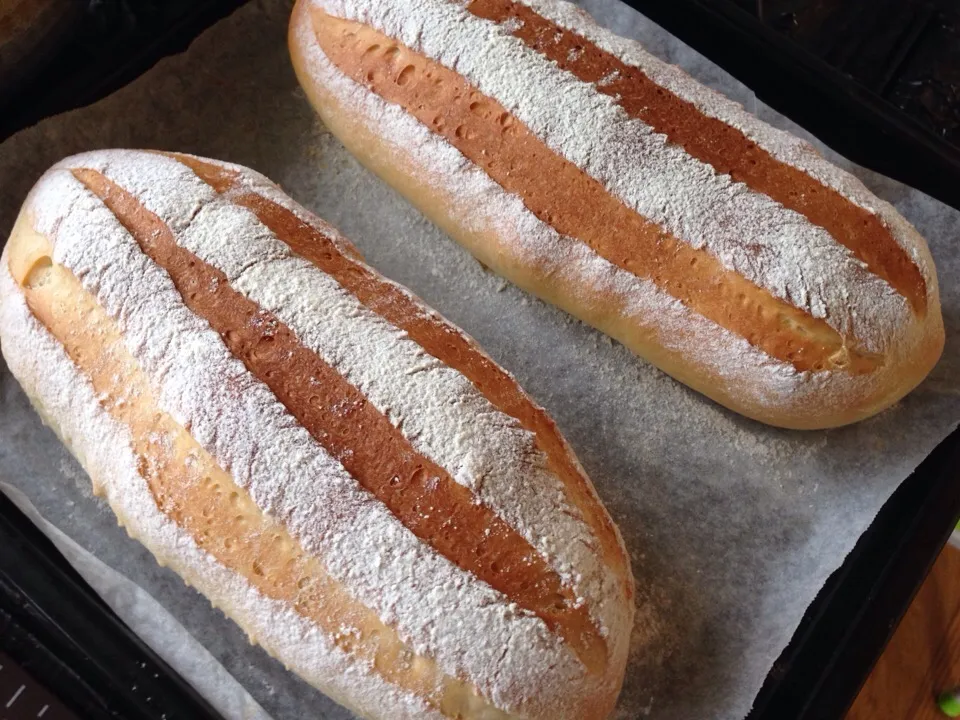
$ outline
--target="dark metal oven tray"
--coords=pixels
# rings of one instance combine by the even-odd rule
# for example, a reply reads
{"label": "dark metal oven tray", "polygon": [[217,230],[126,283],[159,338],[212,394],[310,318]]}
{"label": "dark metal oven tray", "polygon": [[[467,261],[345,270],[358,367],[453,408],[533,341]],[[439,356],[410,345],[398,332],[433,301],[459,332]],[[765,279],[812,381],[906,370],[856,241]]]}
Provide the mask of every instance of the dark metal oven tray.
{"label": "dark metal oven tray", "polygon": [[[960,82],[960,2],[914,0],[626,0],[630,4],[740,79],[763,101],[794,120],[849,159],[901,181],[960,209]],[[891,498],[843,564],[822,589],[758,695],[750,720],[820,720],[843,717],[960,516],[960,430],[946,438]],[[135,78],[162,57],[183,50],[197,34],[241,4],[243,0],[91,0],[73,31],[60,39],[61,51],[40,60],[18,87],[0,97],[0,140],[41,118],[92,102]],[[27,582],[32,562],[13,562],[1,537],[0,598],[9,604],[12,591],[20,602],[53,609],[50,618],[34,611],[33,622],[50,622],[65,600],[47,581]],[[82,585],[39,533],[23,532],[23,519],[9,502],[0,499],[0,531],[16,532],[23,557],[48,558],[43,565],[69,577],[80,594]],[[175,678],[167,694],[181,704],[178,717],[206,717],[211,711]],[[49,686],[66,687],[55,668],[37,664],[33,669]],[[143,648],[132,649],[130,634],[115,617],[105,624],[136,653],[150,653]],[[112,615],[90,597],[80,605],[93,613],[92,623]],[[6,651],[11,634],[4,629],[4,605],[0,603],[0,651]],[[130,678],[119,674],[114,679],[119,697]]]}

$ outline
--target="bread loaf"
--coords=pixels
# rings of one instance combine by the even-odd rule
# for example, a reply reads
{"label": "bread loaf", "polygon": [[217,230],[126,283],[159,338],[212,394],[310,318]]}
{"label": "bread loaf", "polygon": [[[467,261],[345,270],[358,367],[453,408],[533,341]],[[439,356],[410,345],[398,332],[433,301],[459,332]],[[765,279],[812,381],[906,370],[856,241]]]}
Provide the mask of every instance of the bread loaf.
{"label": "bread loaf", "polygon": [[730,408],[764,422],[792,428],[822,428],[858,421],[896,402],[922,380],[938,359],[944,340],[934,265],[922,237],[888,204],[873,196],[857,179],[827,162],[808,144],[757,120],[732,102],[647,54],[639,45],[604,30],[573,5],[555,0],[298,0],[290,25],[290,49],[300,82],[326,124],[352,152],[488,266],[523,287],[601,329],[688,385]]}
{"label": "bread loaf", "polygon": [[74,453],[128,531],[238,623],[252,639],[315,686],[363,716],[374,718],[602,718],[612,709],[622,680],[633,614],[633,580],[621,538],[576,459],[549,417],[472,341],[406,291],[369,268],[348,242],[258,174],[241,167],[185,155],[105,150],[68,158],[46,173],[29,195],[0,261],[0,343],[5,359],[36,407]]}

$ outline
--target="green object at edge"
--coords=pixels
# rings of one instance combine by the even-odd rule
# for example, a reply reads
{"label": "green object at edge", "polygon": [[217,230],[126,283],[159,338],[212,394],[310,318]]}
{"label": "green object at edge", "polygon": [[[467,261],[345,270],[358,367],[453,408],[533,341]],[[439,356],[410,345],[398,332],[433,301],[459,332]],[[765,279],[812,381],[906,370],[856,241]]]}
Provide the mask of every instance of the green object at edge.
{"label": "green object at edge", "polygon": [[956,717],[960,716],[960,691],[954,690],[954,691],[943,693],[938,698],[938,703],[939,707],[943,713],[950,717]]}

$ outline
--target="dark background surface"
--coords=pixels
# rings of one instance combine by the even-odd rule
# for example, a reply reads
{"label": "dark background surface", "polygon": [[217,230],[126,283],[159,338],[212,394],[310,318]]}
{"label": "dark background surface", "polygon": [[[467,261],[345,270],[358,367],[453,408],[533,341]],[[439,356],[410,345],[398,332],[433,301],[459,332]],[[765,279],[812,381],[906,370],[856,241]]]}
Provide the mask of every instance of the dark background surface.
{"label": "dark background surface", "polygon": [[632,5],[736,76],[766,102],[851,160],[917,188],[960,209],[960,50],[960,3],[956,0],[669,0],[627,0]]}
{"label": "dark background surface", "polygon": [[[0,492],[0,716],[7,720],[35,719],[45,704],[49,706],[42,716],[46,720],[212,720],[218,716],[199,695],[134,635],[69,565],[50,541]],[[18,696],[11,707],[4,707],[17,692]]]}
{"label": "dark background surface", "polygon": [[[723,67],[755,91],[759,97],[851,160],[913,186],[960,209],[960,0],[625,0]],[[0,63],[0,139],[49,115],[91,103],[136,77],[165,55],[181,51],[204,28],[242,4],[242,0],[36,0],[72,8],[69,28],[51,28],[51,38],[14,70]]]}
{"label": "dark background surface", "polygon": [[[765,102],[853,161],[918,188],[960,210],[960,0],[626,0],[630,4],[736,76]],[[823,588],[759,694],[751,720],[816,720],[842,717],[885,644],[960,515],[960,433],[954,432],[896,492],[843,565]],[[121,671],[132,657],[147,659],[163,681],[177,717],[205,717],[209,710],[126,632],[96,599],[84,594],[71,620],[54,621],[65,612],[61,587],[68,581],[81,598],[83,585],[43,539],[28,530],[10,502],[0,501],[0,530],[16,535],[18,546],[0,539],[0,647],[60,693],[84,717],[91,717],[91,697],[125,717],[161,717],[130,689],[130,676]],[[49,115],[91,103],[134,79],[162,57],[183,50],[199,32],[241,4],[244,0],[91,0],[87,2],[44,0],[70,15],[69,23],[60,22],[36,42],[34,51],[19,58],[15,71],[2,62],[3,22],[0,26],[0,139]],[[84,612],[111,639],[97,658],[84,648]],[[66,680],[56,656],[74,664],[74,680]],[[32,633],[30,642],[22,642],[22,630]]]}

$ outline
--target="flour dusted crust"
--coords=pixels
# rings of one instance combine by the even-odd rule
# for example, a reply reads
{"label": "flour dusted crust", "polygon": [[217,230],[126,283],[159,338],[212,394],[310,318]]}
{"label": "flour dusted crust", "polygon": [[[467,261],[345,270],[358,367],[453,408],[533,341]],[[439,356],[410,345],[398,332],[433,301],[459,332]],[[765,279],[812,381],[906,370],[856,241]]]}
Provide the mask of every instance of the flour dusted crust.
{"label": "flour dusted crust", "polygon": [[[550,423],[528,425],[542,414],[474,344],[410,295],[363,265],[349,243],[259,175],[241,167],[197,158],[130,151],[105,151],[67,158],[33,188],[0,263],[0,340],[11,370],[82,463],[131,533],[213,600],[275,656],[332,697],[369,717],[602,717],[613,706],[622,678],[632,620],[632,579],[622,542],[578,464]],[[408,506],[366,476],[384,469],[358,468],[349,448],[329,444],[326,436],[351,423],[322,428],[275,383],[317,388],[316,402],[333,392],[299,366],[265,365],[257,358],[280,341],[310,355],[366,406],[364,418],[378,418],[380,430],[438,475],[427,482],[453,504],[435,508],[430,494],[415,499],[424,519],[435,512],[460,524],[484,520],[496,553],[492,567],[470,565],[471,546],[444,545],[411,519]],[[299,254],[291,227],[311,240],[406,311],[419,330],[395,326],[375,309],[376,304]],[[453,366],[471,356],[487,372],[462,374],[415,342],[425,327],[459,346]],[[230,330],[224,296],[256,310]],[[497,409],[505,391],[524,412],[515,418]],[[251,356],[240,351],[240,335],[259,337]],[[328,410],[342,419],[361,409],[336,405]],[[286,219],[276,234],[266,223],[269,217]],[[183,285],[191,277],[203,277],[202,288]]]}
{"label": "flour dusted crust", "polygon": [[[706,114],[736,128],[779,163],[803,171],[880,220],[889,233],[892,252],[906,253],[922,286],[921,296],[906,299],[820,226],[690,156],[627,112],[601,90],[610,78],[586,83],[514,36],[523,23],[513,18],[498,24],[470,13],[479,4],[429,0],[402,4],[361,0],[301,0],[294,9],[289,42],[298,77],[323,120],[347,147],[487,265],[514,282],[610,334],[685,383],[741,413],[772,424],[800,428],[830,427],[856,421],[882,410],[911,390],[929,371],[942,350],[943,334],[935,272],[924,242],[892,207],[873,197],[857,180],[825,162],[807,145],[769,127],[675,69],[653,59],[636,44],[605,32],[570,4],[546,0],[522,4],[634,67]],[[799,369],[785,357],[771,356],[755,342],[701,314],[641,273],[632,272],[557,229],[516,189],[508,190],[487,171],[482,153],[474,157],[442,126],[420,120],[430,108],[406,107],[402,99],[422,75],[452,68],[479,103],[496,102],[551,152],[606,188],[626,209],[639,214],[756,288],[762,309],[797,308],[812,328],[817,323],[841,343],[868,358],[869,371]],[[412,68],[387,101],[373,73]],[[356,32],[356,50],[339,48],[334,59],[323,49],[320,32],[330,39]],[[520,4],[485,0],[485,5]],[[379,51],[363,52],[375,42]]]}
{"label": "flour dusted crust", "polygon": [[[252,588],[243,574],[225,567],[197,546],[195,540],[159,511],[144,479],[137,470],[138,457],[133,451],[129,429],[106,414],[89,381],[68,358],[61,345],[32,315],[9,272],[6,261],[0,264],[0,324],[4,359],[25,390],[33,405],[89,474],[96,493],[104,497],[127,532],[147,546],[161,564],[170,567],[242,627],[254,641],[345,706],[365,717],[444,718],[411,695],[396,691],[373,674],[357,670],[352,660],[289,607],[265,597]],[[65,296],[64,301],[74,301],[77,297]],[[145,411],[160,411],[155,405]]]}

